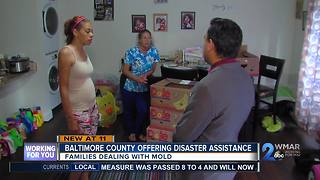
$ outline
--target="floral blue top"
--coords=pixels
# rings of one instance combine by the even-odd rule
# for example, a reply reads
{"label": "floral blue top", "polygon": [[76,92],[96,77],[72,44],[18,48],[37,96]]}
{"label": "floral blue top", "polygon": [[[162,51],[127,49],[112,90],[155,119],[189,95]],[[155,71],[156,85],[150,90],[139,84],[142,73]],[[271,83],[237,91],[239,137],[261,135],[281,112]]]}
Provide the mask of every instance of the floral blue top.
{"label": "floral blue top", "polygon": [[[134,47],[128,50],[127,49],[126,56],[124,62],[124,63],[129,65],[131,69],[131,73],[132,73],[136,76],[140,76],[144,74],[145,74],[152,69],[154,63],[155,63],[159,62],[160,58],[158,51],[155,47],[151,47],[147,52],[146,54],[142,53],[138,47]],[[147,85],[143,84],[141,84],[128,78],[127,77],[124,87],[125,90],[132,92],[147,92],[148,90]]]}

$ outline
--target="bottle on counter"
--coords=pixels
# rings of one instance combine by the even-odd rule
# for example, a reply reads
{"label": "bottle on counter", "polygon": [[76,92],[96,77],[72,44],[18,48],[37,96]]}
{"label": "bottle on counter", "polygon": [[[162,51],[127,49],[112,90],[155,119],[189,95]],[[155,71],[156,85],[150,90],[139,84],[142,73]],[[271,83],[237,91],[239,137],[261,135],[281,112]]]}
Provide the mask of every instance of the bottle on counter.
{"label": "bottle on counter", "polygon": [[183,50],[180,49],[176,51],[175,59],[175,63],[178,64],[182,64],[183,62]]}

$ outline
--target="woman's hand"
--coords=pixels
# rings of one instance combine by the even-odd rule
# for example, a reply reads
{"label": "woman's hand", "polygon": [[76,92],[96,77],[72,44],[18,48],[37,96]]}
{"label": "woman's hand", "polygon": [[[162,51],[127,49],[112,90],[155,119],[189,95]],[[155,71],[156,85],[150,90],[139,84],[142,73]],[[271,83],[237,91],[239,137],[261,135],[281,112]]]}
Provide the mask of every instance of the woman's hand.
{"label": "woman's hand", "polygon": [[147,84],[148,83],[147,80],[148,82],[147,77],[148,76],[145,75],[137,77],[136,81],[141,84]]}
{"label": "woman's hand", "polygon": [[77,121],[73,119],[69,119],[67,125],[68,125],[68,129],[69,133],[74,134],[80,134],[80,130],[78,121]]}
{"label": "woman's hand", "polygon": [[123,74],[128,78],[141,84],[147,84],[147,78],[146,74],[145,74],[141,76],[137,76],[133,74],[130,70],[130,66],[128,64],[124,64],[123,69]]}
{"label": "woman's hand", "polygon": [[151,70],[146,73],[146,77],[148,77],[152,76],[156,69],[157,65],[157,63],[154,63],[152,66]]}

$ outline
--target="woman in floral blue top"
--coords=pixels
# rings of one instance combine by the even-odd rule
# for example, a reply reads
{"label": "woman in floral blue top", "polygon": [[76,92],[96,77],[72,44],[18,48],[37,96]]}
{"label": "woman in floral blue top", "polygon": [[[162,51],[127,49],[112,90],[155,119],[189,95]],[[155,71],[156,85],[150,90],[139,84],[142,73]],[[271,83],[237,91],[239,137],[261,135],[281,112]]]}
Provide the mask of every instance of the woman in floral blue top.
{"label": "woman in floral blue top", "polygon": [[149,95],[147,83],[148,77],[152,75],[156,68],[156,64],[160,59],[158,51],[155,47],[152,47],[152,41],[151,32],[148,30],[144,30],[138,33],[138,45],[134,47],[127,50],[123,68],[123,73],[127,78],[123,88],[122,93],[124,113],[124,119],[126,123],[129,134],[129,141],[136,141],[137,136],[141,141],[146,141],[145,135],[145,131],[146,127],[144,126],[148,120],[149,116]]}

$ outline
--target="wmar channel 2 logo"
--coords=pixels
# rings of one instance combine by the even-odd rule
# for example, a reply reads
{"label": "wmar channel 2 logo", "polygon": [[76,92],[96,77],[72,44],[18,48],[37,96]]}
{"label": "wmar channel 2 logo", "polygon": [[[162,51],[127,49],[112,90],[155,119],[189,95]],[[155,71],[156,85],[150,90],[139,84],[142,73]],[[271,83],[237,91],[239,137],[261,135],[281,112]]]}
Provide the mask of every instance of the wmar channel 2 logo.
{"label": "wmar channel 2 logo", "polygon": [[300,144],[280,144],[264,143],[262,147],[262,152],[265,153],[264,157],[262,158],[263,160],[274,161],[281,160],[285,158],[286,157],[300,156]]}

